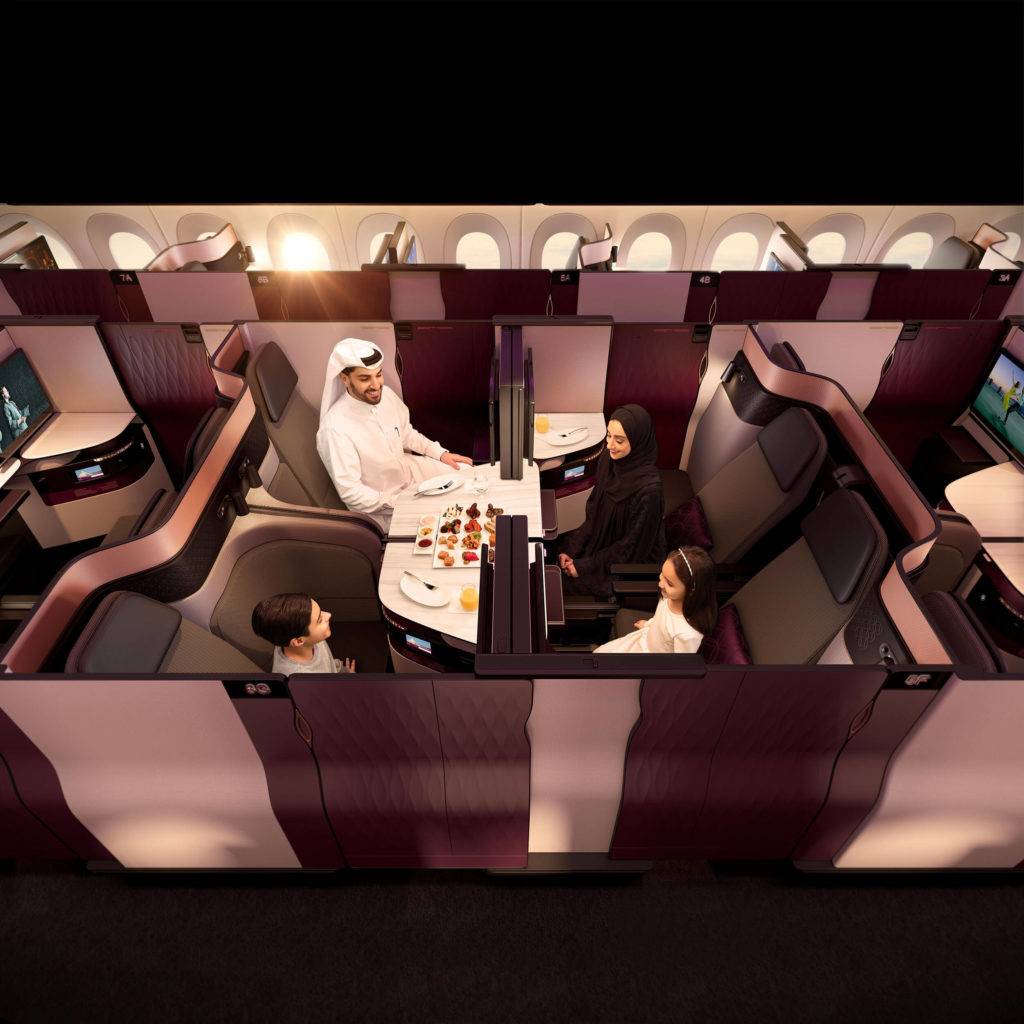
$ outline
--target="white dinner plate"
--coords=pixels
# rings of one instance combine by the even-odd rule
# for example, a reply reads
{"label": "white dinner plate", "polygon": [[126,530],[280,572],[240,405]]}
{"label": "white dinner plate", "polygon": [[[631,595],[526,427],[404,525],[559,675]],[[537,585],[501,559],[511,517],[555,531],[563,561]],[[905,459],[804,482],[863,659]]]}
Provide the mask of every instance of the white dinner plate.
{"label": "white dinner plate", "polygon": [[459,489],[463,485],[463,480],[459,478],[457,474],[445,474],[421,482],[416,489],[416,493],[422,495],[428,494],[432,495],[447,494]]}
{"label": "white dinner plate", "polygon": [[446,607],[451,597],[447,587],[439,586],[437,590],[431,590],[413,578],[403,573],[399,584],[401,592],[411,600],[419,604],[429,607]]}
{"label": "white dinner plate", "polygon": [[546,434],[538,435],[538,438],[553,447],[565,447],[586,441],[589,435],[589,428],[584,428],[573,433],[568,437],[560,437],[558,433],[550,431]]}

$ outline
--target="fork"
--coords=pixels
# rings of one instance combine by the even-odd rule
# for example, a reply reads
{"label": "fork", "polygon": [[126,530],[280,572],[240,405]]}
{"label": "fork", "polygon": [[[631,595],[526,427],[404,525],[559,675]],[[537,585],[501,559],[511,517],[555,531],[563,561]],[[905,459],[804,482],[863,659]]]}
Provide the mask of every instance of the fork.
{"label": "fork", "polygon": [[403,570],[403,574],[408,576],[419,582],[430,590],[440,589],[438,585],[430,583],[417,576],[408,570]]}

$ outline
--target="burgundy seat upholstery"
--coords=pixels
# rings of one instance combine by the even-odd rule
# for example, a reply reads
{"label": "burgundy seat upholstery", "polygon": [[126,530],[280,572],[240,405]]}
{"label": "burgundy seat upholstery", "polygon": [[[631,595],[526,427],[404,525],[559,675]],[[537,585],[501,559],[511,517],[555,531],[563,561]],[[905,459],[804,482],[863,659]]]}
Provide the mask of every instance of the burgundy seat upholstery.
{"label": "burgundy seat upholstery", "polygon": [[730,604],[720,610],[715,627],[712,632],[703,638],[698,653],[710,664],[729,664],[736,665],[751,664],[752,660],[736,609]]}
{"label": "burgundy seat upholstery", "polygon": [[679,464],[687,426],[699,388],[699,367],[708,346],[692,344],[693,327],[687,325],[615,324],[610,345],[604,408],[607,417],[619,406],[634,402],[648,410],[654,422],[659,451],[658,464],[661,468],[675,470]]}
{"label": "burgundy seat upholstery", "polygon": [[403,398],[410,410],[410,419],[413,426],[432,440],[437,440],[447,449],[482,460],[488,454],[488,392],[494,344],[494,330],[491,323],[413,324],[411,339],[398,341],[398,350],[401,358]]}
{"label": "burgundy seat upholstery", "polygon": [[102,330],[115,366],[131,401],[151,430],[172,478],[179,483],[183,480],[188,444],[205,414],[216,405],[216,391],[205,345],[186,342],[181,326],[146,324],[102,324]]}
{"label": "burgundy seat upholstery", "polygon": [[275,272],[274,279],[282,299],[287,318],[294,321],[323,320],[339,321],[356,320],[387,321],[391,319],[389,274],[382,272],[362,271]]}
{"label": "burgundy seat upholstery", "polygon": [[878,275],[869,309],[865,319],[900,320],[925,319],[969,319],[974,312],[989,281],[989,270],[883,270]]}
{"label": "burgundy seat upholstery", "polygon": [[542,270],[464,270],[464,271],[440,271],[440,284],[447,320],[472,320],[504,315],[544,316],[550,289],[550,274]]}
{"label": "burgundy seat upholstery", "polygon": [[950,423],[967,408],[981,375],[1001,341],[1006,329],[1002,322],[973,321],[961,323],[925,323],[914,340],[897,342],[893,361],[865,411],[867,418],[903,465],[909,468],[922,441]]}
{"label": "burgundy seat upholstery", "polygon": [[831,282],[831,273],[826,271],[780,272],[733,271],[722,273],[717,293],[717,322],[733,322],[776,319],[787,320],[814,319]]}
{"label": "burgundy seat upholstery", "polygon": [[105,270],[9,270],[2,273],[5,288],[24,315],[79,316],[97,316],[106,321],[123,321],[128,319],[128,309],[120,303],[109,273]]}

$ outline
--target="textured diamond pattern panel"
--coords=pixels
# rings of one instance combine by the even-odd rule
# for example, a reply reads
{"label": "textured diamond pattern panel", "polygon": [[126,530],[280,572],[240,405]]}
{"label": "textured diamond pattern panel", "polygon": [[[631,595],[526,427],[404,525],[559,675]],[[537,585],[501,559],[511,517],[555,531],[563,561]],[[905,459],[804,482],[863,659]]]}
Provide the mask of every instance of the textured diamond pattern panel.
{"label": "textured diamond pattern panel", "polygon": [[205,412],[216,404],[215,383],[210,369],[205,345],[186,343],[180,327],[143,324],[105,324],[103,329],[119,372],[134,404],[155,434],[173,475],[181,480],[187,444]]}
{"label": "textured diamond pattern panel", "polygon": [[532,685],[529,681],[479,680],[437,680],[434,685],[444,763],[446,798],[453,855],[488,855],[525,866],[528,852],[530,783],[530,746],[524,729],[532,707]]}
{"label": "textured diamond pattern panel", "polygon": [[445,811],[443,770],[432,684],[429,679],[313,680],[294,675],[288,685],[295,703],[311,728],[313,749],[318,760],[327,812],[347,861],[354,866],[424,866],[450,856],[451,850]]}
{"label": "textured diamond pattern panel", "polygon": [[66,315],[99,316],[102,320],[121,321],[127,318],[120,305],[108,272],[104,270],[34,270],[4,273],[4,286],[24,315]]}
{"label": "textured diamond pattern panel", "polygon": [[612,857],[637,859],[675,856],[688,847],[706,795],[712,755],[742,680],[744,670],[712,670],[702,679],[644,679],[640,695],[641,717],[627,747],[622,802],[612,842]]}
{"label": "textured diamond pattern panel", "polygon": [[705,807],[697,823],[690,851],[708,857],[786,858],[825,800],[834,763],[856,717],[880,691],[886,673],[877,667],[829,669],[821,668],[748,670],[714,754]]}

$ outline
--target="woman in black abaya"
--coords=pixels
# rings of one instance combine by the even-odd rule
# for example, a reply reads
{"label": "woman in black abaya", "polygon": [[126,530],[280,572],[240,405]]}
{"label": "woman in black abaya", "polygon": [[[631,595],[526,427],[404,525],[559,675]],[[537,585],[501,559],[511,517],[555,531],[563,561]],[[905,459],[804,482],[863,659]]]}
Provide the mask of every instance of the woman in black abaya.
{"label": "woman in black abaya", "polygon": [[551,548],[563,573],[563,591],[570,594],[588,594],[605,600],[611,595],[610,566],[615,563],[659,563],[664,559],[666,546],[663,522],[664,502],[660,476],[656,465],[657,446],[651,417],[640,405],[630,404],[615,410],[608,425],[605,450],[599,459],[595,486],[587,502],[585,523],[580,527],[558,538]]}

